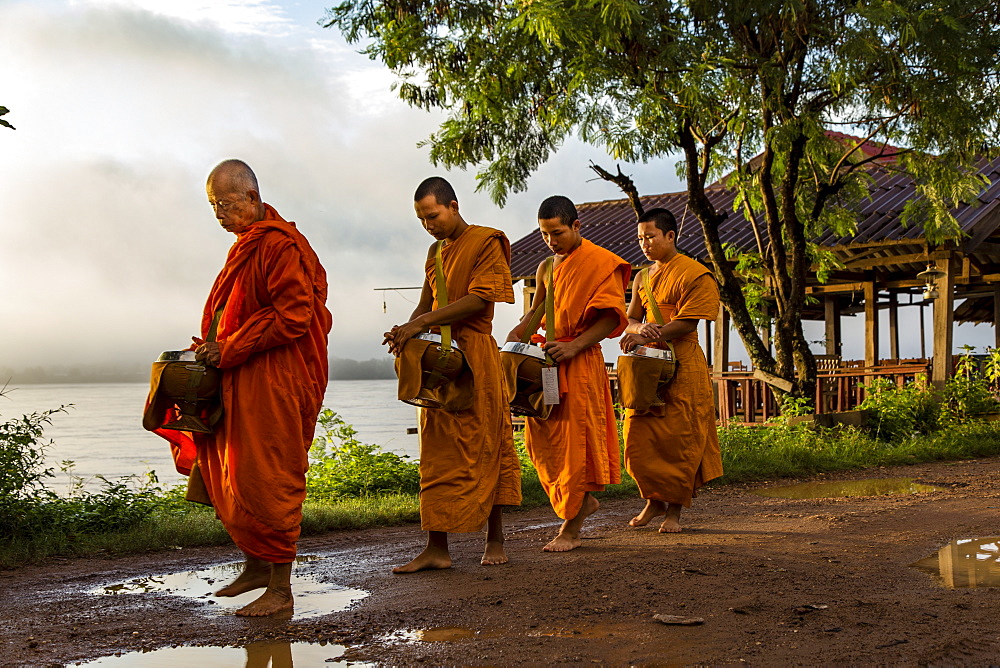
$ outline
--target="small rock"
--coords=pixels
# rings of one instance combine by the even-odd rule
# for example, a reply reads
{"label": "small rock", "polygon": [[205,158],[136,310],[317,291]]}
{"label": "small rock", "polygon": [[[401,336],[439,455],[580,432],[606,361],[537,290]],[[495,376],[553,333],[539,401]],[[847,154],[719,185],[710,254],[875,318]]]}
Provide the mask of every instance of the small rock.
{"label": "small rock", "polygon": [[672,615],[654,614],[653,619],[667,625],[699,625],[704,623],[704,618],[696,617],[687,617]]}

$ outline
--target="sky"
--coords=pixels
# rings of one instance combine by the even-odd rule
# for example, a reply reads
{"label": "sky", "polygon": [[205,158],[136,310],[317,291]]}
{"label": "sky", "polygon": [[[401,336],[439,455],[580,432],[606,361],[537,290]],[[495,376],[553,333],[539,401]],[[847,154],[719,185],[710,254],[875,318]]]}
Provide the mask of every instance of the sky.
{"label": "sky", "polygon": [[[418,286],[429,238],[412,211],[412,193],[422,178],[439,173],[453,182],[466,220],[503,229],[513,241],[534,229],[537,204],[548,195],[563,194],[578,202],[620,198],[615,186],[596,180],[588,167],[591,160],[613,170],[615,162],[600,150],[570,140],[502,210],[475,191],[474,171],[446,171],[429,163],[428,149],[416,147],[444,117],[410,108],[390,89],[395,76],[345,43],[337,30],[320,28],[326,2],[249,0],[0,0],[0,100],[17,131],[0,131],[0,366],[151,361],[163,350],[183,348],[197,331],[203,302],[234,238],[219,227],[204,195],[205,177],[218,161],[233,157],[247,161],[258,174],[263,198],[305,233],[328,271],[334,324],[330,356],[364,359],[384,355],[381,332],[409,318],[417,291],[383,293],[374,288]],[[621,165],[644,194],[683,190],[671,158],[644,165]],[[501,341],[522,312],[518,288],[518,304],[497,310],[494,335]],[[848,341],[845,357],[862,344]]]}

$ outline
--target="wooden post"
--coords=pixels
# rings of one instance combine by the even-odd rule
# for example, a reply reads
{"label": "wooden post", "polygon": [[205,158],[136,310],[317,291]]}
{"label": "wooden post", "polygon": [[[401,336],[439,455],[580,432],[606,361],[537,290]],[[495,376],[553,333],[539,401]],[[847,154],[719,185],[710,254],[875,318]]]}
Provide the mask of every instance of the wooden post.
{"label": "wooden post", "polygon": [[526,314],[530,310],[533,297],[536,291],[536,279],[533,277],[523,279],[523,284],[522,293],[524,301],[522,315]]}
{"label": "wooden post", "polygon": [[919,304],[920,324],[920,357],[925,360],[927,359],[926,350],[925,314],[925,304]]}
{"label": "wooden post", "polygon": [[762,314],[766,319],[765,324],[761,327],[760,332],[761,338],[764,345],[770,354],[772,351],[772,320],[769,312],[770,310],[766,302],[762,306]]}
{"label": "wooden post", "polygon": [[730,327],[729,316],[724,306],[720,304],[720,309],[716,324],[714,341],[713,364],[713,372],[717,373],[722,373],[728,369],[729,356],[729,333]]}
{"label": "wooden post", "polygon": [[825,343],[825,353],[828,355],[840,355],[842,346],[841,337],[840,305],[836,296],[828,295],[824,297]]}
{"label": "wooden post", "polygon": [[711,369],[713,365],[712,358],[713,348],[712,341],[713,343],[712,332],[712,320],[705,320],[704,323],[705,330],[704,341],[704,350],[706,357],[706,362]]}
{"label": "wooden post", "polygon": [[889,303],[889,326],[890,348],[890,353],[889,357],[898,361],[900,357],[899,350],[898,312],[897,292],[889,291],[890,302]]}
{"label": "wooden post", "polygon": [[933,313],[933,355],[931,375],[931,380],[935,387],[942,388],[946,380],[950,376],[952,369],[953,332],[954,312],[954,272],[950,258],[937,261],[937,269],[945,273],[943,277],[938,280],[937,285],[939,296],[934,302]]}
{"label": "wooden post", "polygon": [[874,281],[864,282],[865,336],[865,365],[869,367],[875,366],[878,362],[879,342],[877,291]]}
{"label": "wooden post", "polygon": [[994,317],[995,341],[994,348],[1000,349],[1000,283],[995,283],[993,286],[994,301],[993,299]]}

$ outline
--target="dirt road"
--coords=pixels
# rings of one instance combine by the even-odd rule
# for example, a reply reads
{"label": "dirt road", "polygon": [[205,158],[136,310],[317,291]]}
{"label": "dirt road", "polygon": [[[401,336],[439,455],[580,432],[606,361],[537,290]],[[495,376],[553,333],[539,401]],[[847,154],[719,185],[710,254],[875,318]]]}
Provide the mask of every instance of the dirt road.
{"label": "dirt road", "polygon": [[[509,565],[480,567],[481,535],[458,536],[453,542],[453,569],[406,576],[391,576],[389,567],[404,562],[420,548],[421,536],[415,527],[337,533],[302,541],[300,552],[324,557],[311,565],[315,580],[365,590],[370,594],[346,610],[304,619],[244,620],[225,613],[216,602],[162,593],[116,596],[86,593],[99,586],[143,576],[196,569],[234,559],[231,549],[187,549],[121,559],[73,559],[0,573],[0,665],[57,665],[123,652],[179,645],[242,645],[259,640],[324,641],[348,647],[341,660],[397,665],[495,665],[567,663],[698,665],[1000,665],[1000,587],[949,588],[909,564],[934,553],[952,539],[1000,536],[1000,458],[829,475],[822,480],[907,477],[942,487],[941,491],[913,495],[786,501],[754,495],[750,486],[710,488],[684,516],[685,532],[662,536],[653,528],[631,529],[625,523],[642,506],[639,501],[610,501],[589,521],[583,548],[560,555],[539,551],[555,531],[548,508],[507,515]],[[667,626],[653,619],[654,613],[705,619],[699,626]],[[406,632],[443,628],[450,641],[422,642]]]}

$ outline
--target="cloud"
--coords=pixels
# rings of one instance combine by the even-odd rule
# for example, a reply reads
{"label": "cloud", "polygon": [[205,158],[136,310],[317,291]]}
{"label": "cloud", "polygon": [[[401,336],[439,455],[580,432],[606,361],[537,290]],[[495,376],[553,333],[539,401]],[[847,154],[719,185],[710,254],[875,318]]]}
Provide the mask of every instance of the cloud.
{"label": "cloud", "polygon": [[[202,303],[233,239],[217,226],[204,196],[204,177],[218,160],[236,156],[249,162],[258,173],[264,198],[307,234],[327,269],[336,323],[331,345],[333,355],[367,357],[380,354],[381,332],[410,315],[417,293],[388,293],[385,314],[377,287],[419,285],[424,259],[430,240],[413,215],[411,195],[417,183],[430,174],[443,174],[415,144],[432,132],[442,117],[408,108],[388,90],[393,76],[346,45],[336,32],[292,22],[279,4],[268,2],[38,2],[25,1],[0,4],[0,55],[7,74],[0,103],[9,107],[17,132],[0,132],[5,161],[0,186],[0,352],[0,364],[19,365],[150,358],[162,350],[183,346],[197,326]],[[532,178],[529,192],[513,196],[504,211],[476,192],[473,172],[449,172],[469,221],[502,228],[513,240],[534,229],[537,202],[556,191],[583,202],[618,196],[610,185],[589,183],[588,159],[609,160],[599,151],[571,142]],[[663,164],[640,168],[640,188],[671,189],[644,183],[676,183],[672,168]],[[515,322],[520,306],[498,310],[496,328],[499,339]]]}

